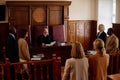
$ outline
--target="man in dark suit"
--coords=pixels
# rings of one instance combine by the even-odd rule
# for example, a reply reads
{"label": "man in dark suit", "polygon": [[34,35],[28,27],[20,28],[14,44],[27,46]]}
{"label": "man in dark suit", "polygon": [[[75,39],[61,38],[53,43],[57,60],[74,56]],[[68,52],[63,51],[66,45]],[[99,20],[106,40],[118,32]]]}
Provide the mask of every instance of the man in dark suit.
{"label": "man in dark suit", "polygon": [[[15,34],[16,34],[16,30],[15,27],[11,26],[9,28],[9,33],[7,38],[6,49],[6,56],[10,61],[12,63],[19,62],[18,48],[18,45],[17,40]],[[10,69],[10,74],[11,80],[15,80],[15,73],[14,66],[11,66]]]}
{"label": "man in dark suit", "polygon": [[49,29],[45,28],[44,27],[43,34],[38,37],[38,46],[44,46],[45,44],[49,44],[53,41],[52,37],[48,34],[48,30]]}
{"label": "man in dark suit", "polygon": [[9,58],[10,62],[13,62],[11,63],[15,62],[19,62],[18,50],[18,46],[16,36],[15,37],[16,29],[13,27],[9,27],[9,33],[7,38],[6,49],[6,57]]}
{"label": "man in dark suit", "polygon": [[99,38],[103,40],[105,44],[106,42],[106,38],[107,36],[105,32],[104,31],[104,25],[102,24],[100,24],[98,28],[99,30],[98,35],[97,33],[97,38]]}

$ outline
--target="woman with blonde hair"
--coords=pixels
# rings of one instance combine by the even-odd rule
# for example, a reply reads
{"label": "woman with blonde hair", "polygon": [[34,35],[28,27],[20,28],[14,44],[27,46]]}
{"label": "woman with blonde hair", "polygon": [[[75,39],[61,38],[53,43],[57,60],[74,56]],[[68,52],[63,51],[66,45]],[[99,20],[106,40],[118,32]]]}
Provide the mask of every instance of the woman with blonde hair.
{"label": "woman with blonde hair", "polygon": [[89,57],[89,72],[90,76],[89,74],[89,80],[107,80],[107,68],[109,64],[109,56],[110,55],[106,54],[106,51],[104,47],[104,43],[103,40],[99,39],[97,39],[93,42],[93,46],[96,52],[96,54]]}
{"label": "woman with blonde hair", "polygon": [[85,56],[85,54],[82,46],[81,43],[77,42],[73,43],[72,43],[71,58],[66,60],[64,72],[62,80],[88,80],[88,69],[89,65],[88,64],[88,60]]}
{"label": "woman with blonde hair", "polygon": [[107,35],[104,31],[105,28],[103,24],[99,24],[98,28],[99,32],[97,34],[97,38],[101,39],[105,42],[103,43],[106,43],[106,39]]}

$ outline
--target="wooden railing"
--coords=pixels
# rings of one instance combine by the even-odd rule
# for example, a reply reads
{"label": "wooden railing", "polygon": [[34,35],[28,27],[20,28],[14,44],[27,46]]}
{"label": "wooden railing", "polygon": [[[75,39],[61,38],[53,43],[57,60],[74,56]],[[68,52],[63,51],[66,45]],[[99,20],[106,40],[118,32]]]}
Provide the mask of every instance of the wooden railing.
{"label": "wooden railing", "polygon": [[118,50],[113,53],[110,53],[109,56],[110,56],[108,70],[108,75],[113,74],[120,73],[120,51]]}
{"label": "wooden railing", "polygon": [[[5,60],[7,61],[3,64],[4,63],[0,64],[0,80],[61,80],[61,58],[59,57],[57,58],[55,54],[54,54],[52,58],[53,59],[43,60],[36,61],[22,62],[14,63],[10,63],[8,59]],[[25,65],[27,66],[27,70],[24,69]]]}

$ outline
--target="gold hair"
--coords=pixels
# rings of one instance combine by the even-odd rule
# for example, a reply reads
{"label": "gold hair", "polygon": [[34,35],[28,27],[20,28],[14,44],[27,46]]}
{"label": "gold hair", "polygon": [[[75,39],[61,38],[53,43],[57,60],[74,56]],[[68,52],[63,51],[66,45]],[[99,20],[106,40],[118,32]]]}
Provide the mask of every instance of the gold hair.
{"label": "gold hair", "polygon": [[76,58],[81,58],[85,57],[84,48],[83,50],[82,44],[78,42],[76,42],[72,43],[72,44],[71,57]]}
{"label": "gold hair", "polygon": [[100,51],[102,56],[104,56],[106,53],[106,51],[104,47],[104,43],[102,39],[96,39],[93,44],[94,44],[99,51]]}

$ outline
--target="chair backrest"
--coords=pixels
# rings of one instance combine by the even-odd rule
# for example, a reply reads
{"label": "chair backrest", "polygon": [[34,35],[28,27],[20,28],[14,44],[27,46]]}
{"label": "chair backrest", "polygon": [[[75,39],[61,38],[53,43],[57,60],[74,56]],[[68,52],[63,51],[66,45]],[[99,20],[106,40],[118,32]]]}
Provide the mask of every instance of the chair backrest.
{"label": "chair backrest", "polygon": [[[25,79],[30,80],[61,80],[61,60],[60,58],[56,58],[56,56],[52,56],[54,57],[51,59],[45,60],[33,61],[25,62],[11,63],[7,60],[9,59],[6,59],[6,63],[4,64],[0,64],[0,80],[4,80],[6,77],[6,80],[16,79],[25,80]],[[14,72],[13,71],[14,76],[15,77],[11,76],[11,71],[10,73],[11,68]],[[27,66],[27,70],[25,72],[25,65]]]}
{"label": "chair backrest", "polygon": [[57,25],[49,27],[53,29],[51,29],[51,33],[52,35],[54,40],[58,42],[65,42],[65,30],[64,25]]}

